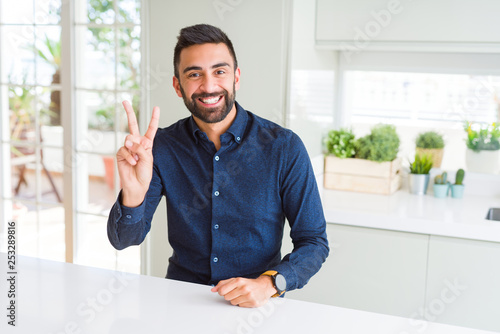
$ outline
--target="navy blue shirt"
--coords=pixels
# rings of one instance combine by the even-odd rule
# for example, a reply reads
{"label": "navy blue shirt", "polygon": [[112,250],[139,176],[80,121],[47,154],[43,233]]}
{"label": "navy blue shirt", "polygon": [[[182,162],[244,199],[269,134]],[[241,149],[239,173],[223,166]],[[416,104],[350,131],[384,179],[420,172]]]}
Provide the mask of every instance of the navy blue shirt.
{"label": "navy blue shirt", "polygon": [[[200,130],[191,116],[157,132],[152,149],[154,160],[152,181],[144,201],[139,207],[131,208],[122,205],[120,194],[110,213],[108,221],[108,236],[111,243],[117,249],[140,244],[150,230],[152,217],[162,196],[166,196],[167,210],[168,238],[173,250],[166,277],[184,281],[206,284],[216,284],[220,280],[235,277],[255,278],[267,270],[275,270],[286,277],[288,291],[304,286],[319,269],[329,253],[325,220],[315,178],[307,152],[300,138],[293,132],[243,109],[236,103],[237,113],[232,125],[220,138],[221,146],[218,152],[205,133]],[[282,258],[280,251],[282,243],[285,217],[291,226],[290,235],[294,245],[293,251]]]}

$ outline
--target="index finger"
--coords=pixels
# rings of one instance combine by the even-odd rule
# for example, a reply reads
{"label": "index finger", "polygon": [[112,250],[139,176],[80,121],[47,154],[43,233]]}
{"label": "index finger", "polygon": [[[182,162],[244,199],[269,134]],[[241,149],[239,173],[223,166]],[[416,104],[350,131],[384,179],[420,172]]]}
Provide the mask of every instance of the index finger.
{"label": "index finger", "polygon": [[160,110],[157,106],[153,108],[153,110],[152,117],[147,131],[145,135],[145,137],[153,141],[159,125],[159,120]]}
{"label": "index finger", "polygon": [[134,112],[132,107],[128,101],[123,101],[122,104],[125,109],[127,116],[130,134],[134,135],[135,136],[140,136],[137,120]]}
{"label": "index finger", "polygon": [[211,291],[214,292],[218,292],[219,289],[226,284],[231,281],[235,279],[234,278],[230,278],[228,279],[219,281],[216,286],[212,287]]}

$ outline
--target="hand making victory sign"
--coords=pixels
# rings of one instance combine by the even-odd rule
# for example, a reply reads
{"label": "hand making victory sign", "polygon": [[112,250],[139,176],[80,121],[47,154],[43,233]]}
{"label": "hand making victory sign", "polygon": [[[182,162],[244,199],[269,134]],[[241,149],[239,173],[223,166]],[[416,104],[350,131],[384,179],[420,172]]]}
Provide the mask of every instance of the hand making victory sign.
{"label": "hand making victory sign", "polygon": [[123,105],[127,114],[129,128],[130,134],[126,137],[124,145],[117,151],[117,163],[120,179],[122,186],[122,205],[129,207],[137,207],[142,203],[148,190],[152,177],[153,161],[152,148],[155,135],[158,128],[160,111],[159,107],[154,107],[151,120],[146,133],[144,136],[140,136],[137,120],[131,104],[127,101],[123,101]]}

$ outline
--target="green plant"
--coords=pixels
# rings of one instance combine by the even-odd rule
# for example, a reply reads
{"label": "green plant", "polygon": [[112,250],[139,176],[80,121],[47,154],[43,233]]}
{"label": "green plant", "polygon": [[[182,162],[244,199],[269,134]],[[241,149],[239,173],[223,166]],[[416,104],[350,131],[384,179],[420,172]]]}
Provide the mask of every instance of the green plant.
{"label": "green plant", "polygon": [[95,112],[95,118],[93,121],[89,121],[89,128],[97,129],[103,131],[110,131],[114,129],[114,125],[115,115],[113,106],[106,106],[108,107],[103,107]]}
{"label": "green plant", "polygon": [[443,185],[447,183],[447,172],[443,172],[442,174],[436,176],[434,180],[434,183],[437,184],[443,184]]}
{"label": "green plant", "polygon": [[357,140],[355,144],[356,157],[358,158],[381,162],[386,161],[391,161],[395,159],[399,150],[399,146],[400,142],[399,137],[396,132],[395,126],[379,124],[373,127],[370,134]]}
{"label": "green plant", "polygon": [[460,170],[457,170],[455,181],[455,185],[462,185],[464,179],[465,173],[463,169],[458,169]]}
{"label": "green plant", "polygon": [[415,154],[415,159],[413,163],[410,162],[410,173],[413,174],[429,174],[429,172],[432,167],[433,162],[432,160],[432,156],[429,154],[424,154],[420,155],[419,153]]}
{"label": "green plant", "polygon": [[[54,40],[50,39],[46,34],[45,39],[34,47],[31,48],[42,61],[51,66],[54,70],[52,77],[52,85],[56,85],[60,84],[61,56],[61,38]],[[43,110],[43,112],[50,115],[49,121],[51,125],[61,125],[61,104],[60,91],[56,89],[51,91],[50,96],[50,104],[48,107],[49,110]]]}
{"label": "green plant", "polygon": [[351,130],[345,129],[338,130],[333,130],[329,131],[328,136],[325,140],[328,152],[340,158],[349,158],[355,156],[355,136]]}
{"label": "green plant", "polygon": [[444,141],[442,135],[434,131],[427,131],[429,132],[424,132],[419,134],[416,140],[416,147],[426,149],[440,149],[444,148]]}
{"label": "green plant", "polygon": [[476,152],[483,150],[500,150],[500,128],[498,124],[494,123],[490,124],[480,123],[473,123],[466,121],[464,128],[467,133],[467,137],[466,142],[468,148]]}

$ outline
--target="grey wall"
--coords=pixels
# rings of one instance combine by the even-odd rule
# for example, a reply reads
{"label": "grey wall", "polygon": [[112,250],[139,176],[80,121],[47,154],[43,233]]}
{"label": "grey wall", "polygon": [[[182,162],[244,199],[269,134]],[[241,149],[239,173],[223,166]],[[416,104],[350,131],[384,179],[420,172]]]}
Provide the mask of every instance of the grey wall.
{"label": "grey wall", "polygon": [[[218,0],[214,1],[198,0],[149,0],[149,64],[147,72],[150,78],[148,91],[151,107],[157,105],[161,107],[160,126],[165,127],[182,118],[190,116],[181,99],[177,96],[172,87],[173,67],[172,63],[173,51],[179,30],[186,26],[199,23],[208,23],[219,27],[225,31],[233,42],[241,71],[241,88],[236,94],[236,100],[247,110],[283,125],[286,106],[286,82],[289,26],[291,15],[291,2],[286,0]],[[172,252],[167,243],[165,202],[161,202],[153,219],[146,256],[149,268],[144,273],[161,277],[165,276],[168,258]]]}

